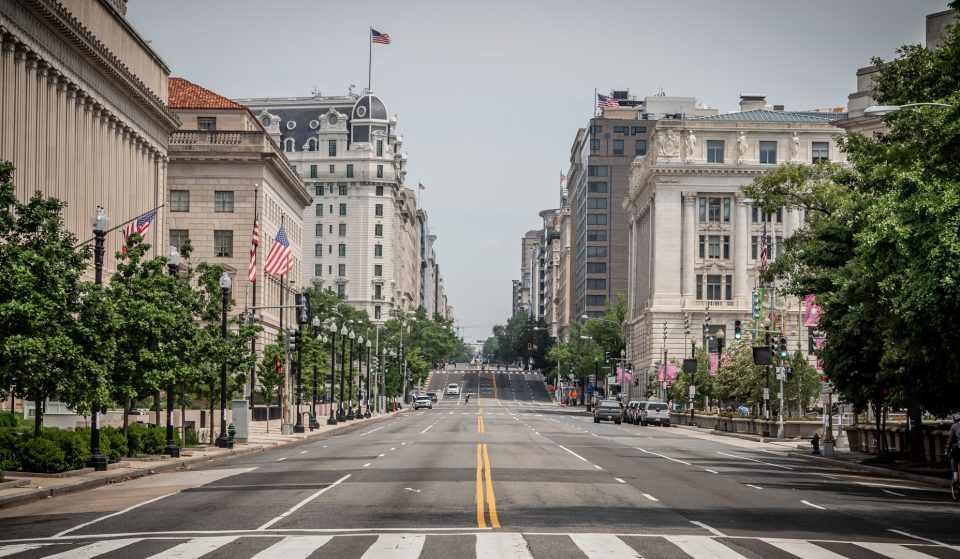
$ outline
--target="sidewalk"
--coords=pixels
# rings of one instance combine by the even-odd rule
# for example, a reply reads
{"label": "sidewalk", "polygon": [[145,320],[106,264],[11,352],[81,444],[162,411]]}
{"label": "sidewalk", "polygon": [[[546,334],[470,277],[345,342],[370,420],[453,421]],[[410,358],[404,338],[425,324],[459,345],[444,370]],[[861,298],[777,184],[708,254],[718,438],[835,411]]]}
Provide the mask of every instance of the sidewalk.
{"label": "sidewalk", "polygon": [[109,466],[106,472],[97,472],[90,468],[62,474],[37,474],[18,472],[5,472],[5,483],[0,483],[0,508],[7,507],[129,480],[166,471],[184,469],[203,463],[246,455],[281,446],[298,445],[316,438],[321,438],[331,432],[352,429],[386,420],[404,412],[406,408],[398,412],[375,415],[368,419],[360,419],[327,426],[325,417],[319,418],[320,428],[300,434],[282,435],[279,419],[271,421],[267,432],[267,421],[255,421],[250,423],[250,431],[247,443],[236,443],[233,449],[223,449],[212,446],[203,446],[181,449],[181,458],[171,458],[165,455],[128,458]]}

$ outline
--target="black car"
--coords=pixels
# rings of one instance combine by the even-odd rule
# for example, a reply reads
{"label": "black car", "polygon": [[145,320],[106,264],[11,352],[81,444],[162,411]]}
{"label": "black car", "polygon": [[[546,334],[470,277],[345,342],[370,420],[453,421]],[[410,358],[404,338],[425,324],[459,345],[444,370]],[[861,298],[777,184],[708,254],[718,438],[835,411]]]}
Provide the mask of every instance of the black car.
{"label": "black car", "polygon": [[426,394],[430,399],[433,403],[438,401],[438,395],[434,392],[427,392]]}

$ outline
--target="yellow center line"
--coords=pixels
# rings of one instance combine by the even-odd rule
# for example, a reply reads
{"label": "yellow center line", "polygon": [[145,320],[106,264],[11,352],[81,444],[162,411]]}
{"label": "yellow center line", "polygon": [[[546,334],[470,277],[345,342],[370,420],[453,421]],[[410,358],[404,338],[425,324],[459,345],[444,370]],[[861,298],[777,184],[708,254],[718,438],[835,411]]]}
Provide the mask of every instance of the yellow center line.
{"label": "yellow center line", "polygon": [[486,492],[486,498],[489,511],[490,522],[492,528],[500,528],[496,507],[496,503],[493,488],[492,479],[492,475],[489,458],[487,444],[483,443],[483,455],[485,470]]}
{"label": "yellow center line", "polygon": [[486,528],[484,512],[483,487],[482,475],[483,467],[481,444],[477,443],[477,462],[476,485],[477,520],[479,528]]}

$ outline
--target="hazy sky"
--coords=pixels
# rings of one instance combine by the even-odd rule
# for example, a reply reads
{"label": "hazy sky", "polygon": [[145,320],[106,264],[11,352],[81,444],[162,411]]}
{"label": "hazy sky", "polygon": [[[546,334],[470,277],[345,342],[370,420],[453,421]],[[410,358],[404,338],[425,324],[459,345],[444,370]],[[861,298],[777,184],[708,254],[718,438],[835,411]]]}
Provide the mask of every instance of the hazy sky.
{"label": "hazy sky", "polygon": [[655,94],[661,85],[667,95],[689,96],[723,111],[737,110],[739,92],[764,92],[769,104],[784,104],[788,110],[844,106],[855,87],[855,72],[874,56],[890,59],[901,44],[923,42],[925,15],[946,9],[947,0],[718,0],[622,1],[426,0],[346,2],[311,0],[129,0],[128,19],[177,75],[231,98],[307,96],[315,86],[325,95],[343,95],[352,83],[360,90],[367,84],[368,26],[391,35],[392,45],[374,45],[372,86],[398,120],[409,159],[407,185],[426,184],[421,201],[438,236],[436,247],[449,299],[466,339],[487,338],[494,323],[503,323],[510,314],[511,280],[519,277],[521,235],[540,226],[539,211],[559,205],[559,173],[567,168],[571,141],[593,112],[593,90],[629,89],[637,97]]}

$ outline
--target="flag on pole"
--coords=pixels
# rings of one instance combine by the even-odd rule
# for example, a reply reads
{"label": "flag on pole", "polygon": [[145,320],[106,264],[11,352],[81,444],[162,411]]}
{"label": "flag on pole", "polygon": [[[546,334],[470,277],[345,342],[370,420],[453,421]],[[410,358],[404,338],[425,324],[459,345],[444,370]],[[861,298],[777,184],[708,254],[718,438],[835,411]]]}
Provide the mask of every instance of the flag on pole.
{"label": "flag on pole", "polygon": [[669,363],[667,369],[667,383],[671,384],[676,381],[678,372],[678,367],[676,363]]}
{"label": "flag on pole", "polygon": [[250,253],[250,259],[248,273],[249,279],[252,283],[256,281],[257,272],[256,268],[257,258],[257,248],[259,244],[259,225],[258,216],[255,214],[253,226]]}
{"label": "flag on pole", "polygon": [[664,365],[662,362],[660,365],[659,363],[658,381],[661,382],[665,381],[665,374]]}
{"label": "flag on pole", "polygon": [[561,173],[560,176],[560,181],[561,185],[567,182],[567,177],[565,174]]}
{"label": "flag on pole", "polygon": [[710,353],[710,370],[709,372],[710,376],[717,376],[719,369],[719,355],[716,353]]}
{"label": "flag on pole", "polygon": [[816,298],[814,294],[810,294],[805,297],[805,313],[804,326],[810,328],[817,328],[822,311],[820,306],[816,304]]}
{"label": "flag on pole", "polygon": [[155,209],[140,216],[136,219],[129,222],[123,229],[123,245],[121,249],[123,253],[126,253],[126,244],[128,237],[134,233],[138,234],[142,237],[152,224],[157,214],[157,210]]}
{"label": "flag on pole", "polygon": [[389,34],[379,32],[371,28],[371,39],[372,43],[383,44],[391,44],[391,39]]}
{"label": "flag on pole", "polygon": [[760,253],[759,257],[761,274],[764,272],[767,266],[768,258],[768,242],[766,228],[766,222],[764,221],[762,225],[760,244]]}
{"label": "flag on pole", "polygon": [[281,224],[273,244],[266,258],[264,269],[266,273],[282,276],[286,275],[289,269],[289,262],[291,254],[291,250],[284,224]]}
{"label": "flag on pole", "polygon": [[620,106],[617,100],[611,97],[597,93],[597,104],[598,108],[604,109],[609,108],[616,108]]}
{"label": "flag on pole", "polygon": [[419,190],[425,190],[428,188],[422,183],[418,183],[418,186]]}

